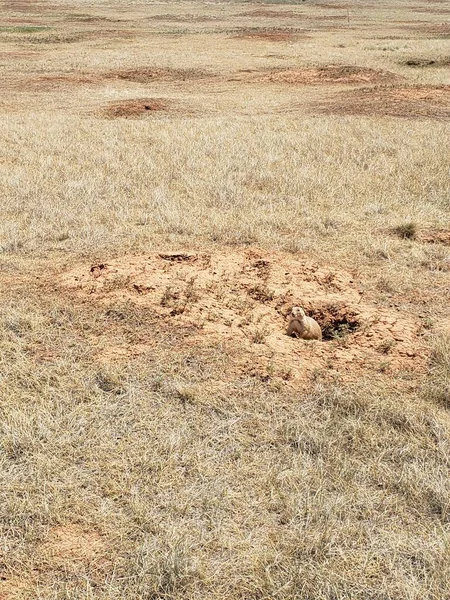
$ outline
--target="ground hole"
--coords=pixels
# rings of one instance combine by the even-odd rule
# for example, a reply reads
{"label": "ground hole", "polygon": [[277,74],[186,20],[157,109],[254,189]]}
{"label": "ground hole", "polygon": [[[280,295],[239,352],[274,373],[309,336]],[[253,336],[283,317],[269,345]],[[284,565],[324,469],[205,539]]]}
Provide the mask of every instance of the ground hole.
{"label": "ground hole", "polygon": [[169,111],[171,107],[171,103],[165,99],[154,98],[152,99],[135,99],[113,102],[107,105],[101,112],[102,116],[109,118],[137,118],[147,113],[156,112],[165,112]]}
{"label": "ground hole", "polygon": [[356,313],[344,305],[338,304],[328,304],[321,306],[307,308],[307,314],[318,322],[321,327],[324,341],[334,340],[343,337],[356,331],[360,327],[360,323]]}

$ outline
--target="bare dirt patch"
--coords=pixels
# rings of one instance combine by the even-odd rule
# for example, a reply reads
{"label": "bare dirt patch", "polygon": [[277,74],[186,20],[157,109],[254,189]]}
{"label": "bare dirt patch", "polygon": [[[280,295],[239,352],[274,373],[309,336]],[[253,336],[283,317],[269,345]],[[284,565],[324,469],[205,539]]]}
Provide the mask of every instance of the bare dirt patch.
{"label": "bare dirt patch", "polygon": [[450,117],[450,85],[444,85],[434,86],[430,85],[420,85],[416,86],[391,86],[359,89],[340,93],[335,99],[320,105],[314,103],[313,110],[319,108],[320,112],[329,114],[387,116],[411,118],[441,118],[446,119]]}
{"label": "bare dirt patch", "polygon": [[105,545],[101,535],[96,531],[91,531],[85,530],[77,525],[65,525],[56,527],[51,530],[47,539],[44,543],[39,546],[38,551],[42,556],[47,568],[63,568],[75,572],[81,568],[93,563],[103,562],[105,559]]}
{"label": "bare dirt patch", "polygon": [[263,82],[312,85],[329,84],[345,84],[376,83],[393,81],[401,78],[390,72],[355,66],[327,65],[329,66],[318,67],[303,69],[290,69],[277,71],[258,76],[258,81]]}
{"label": "bare dirt patch", "polygon": [[23,577],[0,572],[0,600],[21,600],[30,596],[28,593],[33,584],[27,577]]}
{"label": "bare dirt patch", "polygon": [[[351,378],[361,371],[419,370],[424,368],[427,354],[421,335],[421,324],[412,316],[396,309],[380,308],[366,299],[349,273],[323,267],[306,260],[295,260],[284,255],[267,255],[257,250],[216,254],[162,253],[103,262],[99,265],[82,265],[60,276],[59,284],[64,293],[104,305],[127,305],[144,309],[161,326],[170,332],[189,331],[189,337],[182,342],[192,346],[208,344],[226,344],[235,348],[235,369],[263,373],[271,366],[292,382],[308,379],[318,370],[328,368],[340,378]],[[287,317],[293,305],[301,305],[322,325],[325,342],[307,342],[286,336]],[[148,351],[155,343],[151,330],[140,332],[138,353]],[[136,346],[131,340],[128,347],[109,348],[109,356],[136,355]]]}
{"label": "bare dirt patch", "polygon": [[99,114],[104,117],[113,119],[116,118],[138,118],[152,114],[152,113],[165,112],[172,110],[173,106],[172,102],[166,99],[158,98],[145,98],[143,99],[134,99],[118,101],[110,103],[104,108],[99,111]]}
{"label": "bare dirt patch", "polygon": [[36,546],[35,550],[39,563],[39,568],[26,576],[19,576],[0,571],[0,600],[22,600],[30,597],[38,582],[44,586],[49,593],[46,585],[48,581],[56,571],[69,573],[73,576],[85,575],[90,571],[93,578],[99,574],[103,574],[109,564],[106,545],[103,537],[95,530],[89,530],[75,524],[55,526],[49,532],[46,540]]}

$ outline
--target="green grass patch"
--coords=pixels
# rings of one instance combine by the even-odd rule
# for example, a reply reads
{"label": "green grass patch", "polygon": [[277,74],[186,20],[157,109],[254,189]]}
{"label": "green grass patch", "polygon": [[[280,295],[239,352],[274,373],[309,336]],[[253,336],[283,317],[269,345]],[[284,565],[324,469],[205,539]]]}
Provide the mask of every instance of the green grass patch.
{"label": "green grass patch", "polygon": [[35,33],[45,31],[51,28],[47,26],[0,26],[0,32],[13,33]]}

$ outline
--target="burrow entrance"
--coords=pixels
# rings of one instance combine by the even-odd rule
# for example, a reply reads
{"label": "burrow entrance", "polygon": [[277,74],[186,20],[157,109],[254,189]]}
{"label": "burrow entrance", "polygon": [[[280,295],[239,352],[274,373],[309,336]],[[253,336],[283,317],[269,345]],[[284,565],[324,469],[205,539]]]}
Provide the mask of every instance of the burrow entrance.
{"label": "burrow entrance", "polygon": [[330,341],[343,338],[359,329],[361,324],[357,314],[351,309],[342,304],[328,304],[317,307],[305,307],[307,314],[318,322],[322,330],[322,337],[323,341]]}
{"label": "burrow entrance", "polygon": [[100,111],[100,115],[107,118],[138,118],[152,113],[165,112],[171,111],[172,103],[166,99],[158,98],[145,98],[143,99],[132,99],[109,103],[107,106]]}

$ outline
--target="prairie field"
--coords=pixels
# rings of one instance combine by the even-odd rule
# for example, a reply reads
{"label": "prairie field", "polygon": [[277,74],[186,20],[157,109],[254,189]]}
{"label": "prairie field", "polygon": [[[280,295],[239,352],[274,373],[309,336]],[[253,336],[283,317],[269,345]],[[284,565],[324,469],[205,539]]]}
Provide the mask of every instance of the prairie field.
{"label": "prairie field", "polygon": [[[450,598],[450,5],[443,0],[249,0],[3,0],[0,25],[0,600],[446,600]],[[323,341],[295,339],[286,334],[289,312],[298,304],[322,326]]]}

